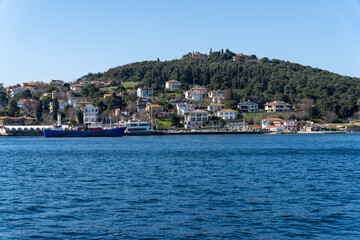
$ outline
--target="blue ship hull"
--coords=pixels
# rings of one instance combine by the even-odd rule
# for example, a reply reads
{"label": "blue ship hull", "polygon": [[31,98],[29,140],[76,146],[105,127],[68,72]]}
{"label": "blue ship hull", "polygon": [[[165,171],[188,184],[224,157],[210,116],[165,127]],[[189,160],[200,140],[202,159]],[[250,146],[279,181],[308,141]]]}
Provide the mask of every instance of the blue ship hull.
{"label": "blue ship hull", "polygon": [[47,137],[116,137],[121,136],[123,135],[126,128],[127,127],[125,127],[121,128],[108,129],[100,130],[93,130],[75,131],[55,130],[44,130],[44,136]]}

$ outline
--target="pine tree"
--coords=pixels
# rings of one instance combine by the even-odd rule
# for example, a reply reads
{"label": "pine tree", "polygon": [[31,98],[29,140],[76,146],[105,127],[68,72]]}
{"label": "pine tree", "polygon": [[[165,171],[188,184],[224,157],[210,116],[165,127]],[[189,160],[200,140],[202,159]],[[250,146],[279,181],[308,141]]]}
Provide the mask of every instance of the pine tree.
{"label": "pine tree", "polygon": [[56,120],[57,118],[57,116],[59,108],[59,103],[57,98],[56,97],[53,101],[53,119]]}
{"label": "pine tree", "polygon": [[39,102],[36,106],[35,112],[37,120],[41,120],[42,115],[43,111],[43,108],[42,103],[40,100]]}

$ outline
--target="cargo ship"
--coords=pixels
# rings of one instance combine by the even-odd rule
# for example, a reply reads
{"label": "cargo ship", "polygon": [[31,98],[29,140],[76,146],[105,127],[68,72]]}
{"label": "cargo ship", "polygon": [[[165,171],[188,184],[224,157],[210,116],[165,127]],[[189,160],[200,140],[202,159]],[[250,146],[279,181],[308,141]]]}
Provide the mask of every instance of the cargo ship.
{"label": "cargo ship", "polygon": [[116,137],[123,136],[126,129],[126,127],[122,127],[114,128],[104,129],[102,125],[98,124],[96,125],[92,125],[85,129],[81,127],[75,127],[64,129],[61,124],[61,119],[58,118],[58,121],[56,125],[54,125],[52,129],[43,131],[45,137]]}

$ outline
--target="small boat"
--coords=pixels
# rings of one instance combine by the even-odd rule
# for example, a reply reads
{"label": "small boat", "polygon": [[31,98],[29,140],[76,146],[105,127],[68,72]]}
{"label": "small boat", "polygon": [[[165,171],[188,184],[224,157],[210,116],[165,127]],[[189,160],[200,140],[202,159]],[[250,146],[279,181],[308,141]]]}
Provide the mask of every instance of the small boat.
{"label": "small boat", "polygon": [[126,127],[122,127],[114,128],[104,129],[102,125],[98,124],[96,125],[92,125],[88,128],[85,129],[81,127],[74,127],[66,129],[63,128],[61,124],[61,120],[58,116],[58,120],[57,124],[53,126],[53,129],[43,131],[45,137],[114,137],[123,136],[126,129]]}

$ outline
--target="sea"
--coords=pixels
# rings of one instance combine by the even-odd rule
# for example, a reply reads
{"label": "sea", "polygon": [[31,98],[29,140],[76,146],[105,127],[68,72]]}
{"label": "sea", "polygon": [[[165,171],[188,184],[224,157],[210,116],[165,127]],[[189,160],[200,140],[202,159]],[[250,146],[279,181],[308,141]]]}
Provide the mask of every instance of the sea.
{"label": "sea", "polygon": [[137,136],[113,138],[55,138],[33,137],[0,137],[0,239],[195,239],[360,239],[360,134],[305,134],[283,135],[243,135],[143,136]]}

